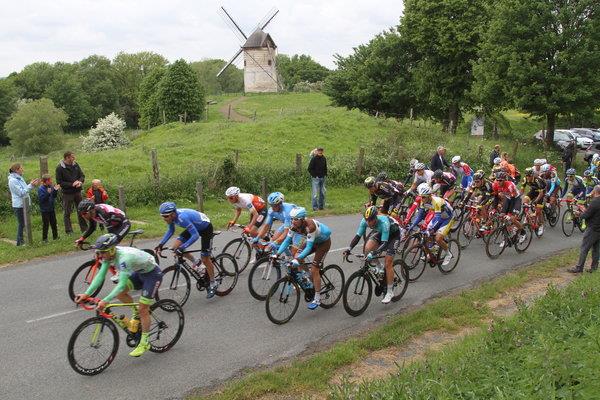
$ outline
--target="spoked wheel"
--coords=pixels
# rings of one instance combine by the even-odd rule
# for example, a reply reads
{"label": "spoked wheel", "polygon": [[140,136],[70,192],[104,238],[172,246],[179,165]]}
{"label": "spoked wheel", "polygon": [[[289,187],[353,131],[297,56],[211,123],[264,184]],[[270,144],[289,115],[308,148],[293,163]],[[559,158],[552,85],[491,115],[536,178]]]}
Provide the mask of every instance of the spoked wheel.
{"label": "spoked wheel", "polygon": [[[100,264],[98,264],[95,268],[96,260],[89,260],[77,268],[71,277],[68,288],[68,293],[71,300],[74,301],[74,299],[77,294],[84,293],[88,288],[99,270]],[[101,291],[104,282],[102,282],[97,289],[89,296],[94,297]]]}
{"label": "spoked wheel", "polygon": [[226,253],[222,253],[212,259],[215,269],[215,280],[219,285],[216,290],[217,296],[225,296],[231,292],[237,283],[239,273],[237,263],[233,256]]}
{"label": "spoked wheel", "polygon": [[84,321],[76,328],[71,337],[68,344],[68,357],[69,363],[74,371],[82,375],[97,375],[106,369],[113,361],[117,353],[119,345],[119,337],[117,329],[114,323],[103,317],[93,317]]}
{"label": "spoked wheel", "polygon": [[320,295],[321,301],[320,305],[322,308],[329,309],[336,305],[342,296],[345,282],[343,270],[337,265],[332,264],[327,266],[320,271],[321,281],[321,288]]}
{"label": "spoked wheel", "polygon": [[551,206],[547,212],[547,218],[548,222],[551,227],[555,227],[557,225],[559,218],[559,210],[557,206]]}
{"label": "spoked wheel", "polygon": [[172,265],[163,270],[163,276],[162,283],[156,295],[157,299],[171,299],[178,303],[182,307],[187,301],[189,297],[191,289],[191,281],[188,272],[183,268],[179,267],[176,265]]}
{"label": "spoked wheel", "polygon": [[464,222],[459,232],[459,241],[461,249],[467,248],[477,233],[477,225],[468,217]]}
{"label": "spoked wheel", "polygon": [[395,302],[401,299],[404,295],[407,289],[409,280],[409,269],[402,260],[398,259],[393,262],[394,277],[393,282],[393,294],[392,301]]}
{"label": "spoked wheel", "polygon": [[[454,222],[449,231],[453,233],[456,232],[460,229],[463,224],[463,223],[465,216],[465,210],[463,207],[462,209],[456,210],[455,211],[457,214]],[[455,198],[455,202],[459,201],[460,200],[458,196]]]}
{"label": "spoked wheel", "polygon": [[248,285],[250,294],[257,300],[264,301],[267,297],[270,288],[272,287],[273,283],[281,278],[281,267],[278,261],[267,257],[263,257],[255,262],[251,268],[248,277]]}
{"label": "spoked wheel", "polygon": [[530,245],[533,237],[533,233],[531,227],[526,223],[523,227],[525,234],[524,239],[521,235],[521,232],[518,232],[516,237],[515,244],[515,250],[519,253],[526,251]]}
{"label": "spoked wheel", "polygon": [[289,276],[285,276],[274,283],[268,293],[265,304],[266,308],[266,313],[270,321],[279,325],[287,323],[295,314],[298,308],[300,300],[300,289],[297,283],[292,280]]}
{"label": "spoked wheel", "polygon": [[234,257],[238,265],[239,273],[243,272],[249,264],[251,257],[252,250],[248,242],[241,238],[238,238],[231,241],[225,245],[222,252],[229,254]]}
{"label": "spoked wheel", "polygon": [[345,311],[350,315],[355,317],[360,315],[365,311],[369,304],[371,299],[373,289],[371,280],[369,278],[366,272],[359,270],[350,275],[349,279],[346,282],[343,295],[343,303]]}
{"label": "spoked wheel", "polygon": [[427,256],[423,249],[423,245],[416,243],[407,249],[404,254],[403,260],[409,271],[409,281],[412,282],[416,281],[423,273],[425,269],[427,262]]}
{"label": "spoked wheel", "polygon": [[461,248],[459,242],[455,239],[448,239],[448,250],[453,256],[446,265],[443,259],[438,265],[439,270],[444,274],[447,274],[451,272],[455,269],[459,262],[461,253]]}
{"label": "spoked wheel", "polygon": [[151,346],[150,351],[157,353],[166,352],[176,344],[182,334],[185,322],[184,314],[181,307],[176,301],[169,299],[162,299],[153,304],[150,308],[151,321],[148,340]]}
{"label": "spoked wheel", "polygon": [[561,223],[563,234],[564,232],[565,236],[569,237],[573,234],[575,227],[574,214],[572,210],[567,209],[564,213],[562,217],[562,223]]}
{"label": "spoked wheel", "polygon": [[498,227],[492,231],[492,232],[487,238],[486,242],[485,249],[487,256],[491,259],[497,259],[502,253],[507,246],[506,240],[505,229],[504,227]]}

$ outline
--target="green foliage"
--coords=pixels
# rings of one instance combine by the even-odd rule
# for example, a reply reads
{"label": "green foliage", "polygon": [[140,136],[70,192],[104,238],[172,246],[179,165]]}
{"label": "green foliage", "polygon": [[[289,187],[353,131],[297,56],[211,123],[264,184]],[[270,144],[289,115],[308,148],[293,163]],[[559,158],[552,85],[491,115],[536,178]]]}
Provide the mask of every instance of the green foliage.
{"label": "green foliage", "polygon": [[89,134],[82,139],[82,148],[86,151],[92,152],[97,151],[101,151],[116,148],[123,147],[129,144],[129,139],[125,136],[124,131],[126,124],[123,120],[118,117],[114,112],[98,120],[97,125],[89,130]]}
{"label": "green foliage", "polygon": [[203,61],[193,62],[189,65],[196,73],[200,83],[204,88],[207,95],[212,95],[226,93],[238,93],[242,92],[244,88],[243,75],[243,71],[234,65],[230,65],[218,78],[217,74],[226,63],[226,61],[219,59],[208,59]]}
{"label": "green foliage", "polygon": [[154,127],[162,123],[162,117],[159,105],[158,91],[160,82],[165,74],[165,68],[156,68],[146,76],[142,82],[139,94],[139,102],[138,100],[140,115],[140,126],[144,128]]}
{"label": "green foliage", "polygon": [[118,107],[119,97],[115,83],[114,71],[113,71],[110,60],[103,56],[93,55],[82,60],[78,64],[78,74],[81,78],[82,88],[83,92],[88,96],[90,104],[93,109],[91,117],[94,121],[111,113],[118,112]]}
{"label": "green foliage", "polygon": [[44,96],[47,88],[50,84],[52,82],[54,69],[51,64],[44,62],[37,62],[26,66],[19,73],[14,76],[15,83],[19,89],[19,96],[22,98],[35,99],[39,99]]}
{"label": "green foliage", "polygon": [[167,121],[178,121],[180,115],[186,114],[188,121],[200,119],[203,114],[205,101],[203,90],[194,71],[186,61],[181,58],[170,65],[160,83],[158,93],[159,107],[165,114]]}
{"label": "green foliage", "polygon": [[294,55],[290,57],[284,54],[279,54],[276,60],[277,70],[282,80],[284,87],[289,91],[293,90],[294,86],[301,81],[313,83],[326,80],[325,79],[329,74],[329,70],[314,60],[308,55]]}
{"label": "green foliage", "polygon": [[67,125],[67,116],[65,112],[55,107],[51,100],[42,98],[23,105],[15,112],[5,124],[5,128],[13,147],[22,154],[44,154],[54,149],[61,148],[62,142],[63,127]]}
{"label": "green foliage", "polygon": [[18,97],[17,93],[17,89],[12,79],[0,79],[0,146],[10,144],[4,128],[4,124],[15,110]]}

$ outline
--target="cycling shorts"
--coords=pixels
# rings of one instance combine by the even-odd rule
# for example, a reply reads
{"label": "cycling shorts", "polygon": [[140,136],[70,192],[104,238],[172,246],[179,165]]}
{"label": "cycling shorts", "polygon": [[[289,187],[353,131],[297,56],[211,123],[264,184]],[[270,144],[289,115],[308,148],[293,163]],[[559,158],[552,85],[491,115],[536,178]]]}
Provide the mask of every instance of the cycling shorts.
{"label": "cycling shorts", "polygon": [[[387,245],[383,250],[385,250],[387,256],[394,256],[396,253],[396,248],[399,247],[400,241],[400,231],[398,231],[389,234]],[[381,233],[379,232],[372,231],[373,235],[370,235],[369,240],[373,240],[377,242],[377,243],[381,243]]]}
{"label": "cycling shorts", "polygon": [[309,254],[315,254],[314,258],[312,262],[313,264],[318,265],[321,263],[330,249],[331,245],[331,238],[319,243],[314,243],[312,248]]}
{"label": "cycling shorts", "polygon": [[473,178],[474,177],[470,176],[464,175],[461,180],[461,185],[462,189],[466,189],[471,185]]}
{"label": "cycling shorts", "polygon": [[447,217],[449,218],[444,218],[440,219],[433,227],[430,223],[428,226],[428,229],[434,229],[436,234],[439,234],[445,237],[449,234],[452,227],[454,223],[454,218],[452,217]]}
{"label": "cycling shorts", "polygon": [[533,191],[528,192],[527,196],[530,198],[532,204],[536,205],[539,204],[543,204],[543,200],[544,198],[542,195],[542,198],[540,200],[536,201],[537,196],[539,195],[540,191],[535,191],[531,190]]}
{"label": "cycling shorts", "polygon": [[522,206],[522,200],[520,196],[518,197],[510,198],[506,197],[503,203],[502,213],[506,214],[509,213],[516,215],[520,214]]}
{"label": "cycling shorts", "polygon": [[258,228],[263,224],[266,219],[268,213],[268,209],[266,207],[262,209],[264,210],[258,211],[258,216],[254,226]]}
{"label": "cycling shorts", "polygon": [[[199,233],[201,241],[201,256],[210,256],[212,247],[213,233],[213,227],[211,222],[205,229]],[[192,237],[190,233],[187,229],[181,233],[178,238],[179,241],[184,243]]]}
{"label": "cycling shorts", "polygon": [[163,278],[162,272],[157,265],[152,271],[145,273],[141,273],[135,272],[129,276],[132,285],[134,290],[142,290],[141,294],[140,303],[145,304],[152,304]]}
{"label": "cycling shorts", "polygon": [[119,239],[119,243],[122,241],[125,236],[129,231],[131,227],[131,223],[128,219],[124,219],[121,224],[114,226],[110,226],[107,228],[107,232],[113,234],[115,234]]}

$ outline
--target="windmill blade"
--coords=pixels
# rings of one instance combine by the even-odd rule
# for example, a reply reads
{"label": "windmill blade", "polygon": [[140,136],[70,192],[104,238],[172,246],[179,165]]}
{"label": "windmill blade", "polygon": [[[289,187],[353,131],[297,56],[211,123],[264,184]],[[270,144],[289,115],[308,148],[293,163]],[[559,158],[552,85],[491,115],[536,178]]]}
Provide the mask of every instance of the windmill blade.
{"label": "windmill blade", "polygon": [[260,25],[259,26],[262,31],[271,21],[274,17],[278,14],[279,10],[275,8],[274,8],[262,19],[267,21],[263,23],[262,24],[262,20]]}
{"label": "windmill blade", "polygon": [[245,40],[247,40],[247,36],[245,34],[233,19],[223,6],[221,6],[221,9],[222,11],[241,35],[242,35]]}
{"label": "windmill blade", "polygon": [[224,67],[218,72],[217,77],[218,77],[233,63],[242,52],[243,50],[241,47],[238,51]]}

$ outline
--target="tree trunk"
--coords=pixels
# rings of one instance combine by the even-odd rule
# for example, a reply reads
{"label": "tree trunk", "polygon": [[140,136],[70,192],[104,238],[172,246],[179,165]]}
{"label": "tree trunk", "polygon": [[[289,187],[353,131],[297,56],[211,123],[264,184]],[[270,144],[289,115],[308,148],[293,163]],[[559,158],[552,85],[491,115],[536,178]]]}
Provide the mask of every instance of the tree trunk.
{"label": "tree trunk", "polygon": [[458,105],[454,104],[452,104],[449,109],[448,111],[449,127],[449,133],[451,134],[455,134],[457,129],[458,120],[459,114]]}
{"label": "tree trunk", "polygon": [[552,146],[554,141],[554,134],[556,118],[556,114],[548,114],[546,115],[547,119],[547,129],[545,138],[548,145]]}
{"label": "tree trunk", "polygon": [[499,138],[497,122],[495,120],[493,123],[493,139],[497,139],[496,140]]}

